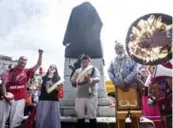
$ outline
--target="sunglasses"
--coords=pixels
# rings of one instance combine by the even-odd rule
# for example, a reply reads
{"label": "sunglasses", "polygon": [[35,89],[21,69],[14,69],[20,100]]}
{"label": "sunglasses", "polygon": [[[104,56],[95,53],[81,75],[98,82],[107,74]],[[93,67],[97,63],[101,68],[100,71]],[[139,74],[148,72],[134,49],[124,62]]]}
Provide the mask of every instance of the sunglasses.
{"label": "sunglasses", "polygon": [[56,66],[54,65],[52,65],[48,68],[55,69],[56,69]]}

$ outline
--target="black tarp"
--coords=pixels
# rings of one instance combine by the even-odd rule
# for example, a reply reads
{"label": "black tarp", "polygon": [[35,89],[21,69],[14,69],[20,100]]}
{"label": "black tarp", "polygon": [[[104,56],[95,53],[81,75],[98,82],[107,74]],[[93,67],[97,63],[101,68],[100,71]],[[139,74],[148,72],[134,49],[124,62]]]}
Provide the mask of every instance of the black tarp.
{"label": "black tarp", "polygon": [[73,8],[73,9],[70,16],[66,31],[64,38],[63,45],[67,45],[68,43],[70,44],[65,50],[65,58],[76,58],[81,54],[89,55],[92,58],[102,58],[103,56],[102,46],[101,43],[100,38],[100,34],[102,26],[102,23],[100,18],[95,8],[88,2],[85,2],[81,4]]}

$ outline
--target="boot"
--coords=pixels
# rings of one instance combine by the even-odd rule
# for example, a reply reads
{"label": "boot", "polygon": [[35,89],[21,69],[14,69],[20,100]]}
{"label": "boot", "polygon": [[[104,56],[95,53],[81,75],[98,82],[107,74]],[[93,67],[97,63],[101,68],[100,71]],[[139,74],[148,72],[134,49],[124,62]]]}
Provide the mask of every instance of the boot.
{"label": "boot", "polygon": [[77,124],[76,128],[84,128],[85,124],[85,119],[79,119],[77,120]]}
{"label": "boot", "polygon": [[90,128],[97,128],[97,120],[95,119],[91,119],[89,120],[90,126]]}
{"label": "boot", "polygon": [[14,127],[17,128],[22,128],[22,126],[17,126],[19,127]]}
{"label": "boot", "polygon": [[125,119],[118,119],[117,122],[117,128],[126,128],[126,124]]}
{"label": "boot", "polygon": [[131,128],[140,128],[140,120],[141,119],[134,117],[129,118],[131,119]]}

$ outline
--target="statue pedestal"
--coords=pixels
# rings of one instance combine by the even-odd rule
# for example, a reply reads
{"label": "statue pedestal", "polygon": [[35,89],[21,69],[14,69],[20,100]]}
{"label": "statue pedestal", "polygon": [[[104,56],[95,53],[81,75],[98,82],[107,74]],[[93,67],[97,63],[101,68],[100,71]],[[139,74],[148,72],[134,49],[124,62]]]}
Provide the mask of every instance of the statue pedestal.
{"label": "statue pedestal", "polygon": [[[74,63],[77,60],[75,59],[66,58],[65,60],[64,71],[64,77],[65,81],[64,86],[64,97],[60,102],[61,116],[76,116],[76,114],[74,110],[76,94],[77,89],[72,86],[70,81],[71,69],[69,69],[69,65]],[[98,68],[100,72],[101,76],[100,82],[98,86],[98,107],[97,111],[98,117],[115,117],[115,108],[110,108],[109,106],[111,105],[111,101],[107,96],[106,90],[105,89],[104,80],[104,76],[103,63],[102,59],[92,59],[91,61],[92,65]]]}

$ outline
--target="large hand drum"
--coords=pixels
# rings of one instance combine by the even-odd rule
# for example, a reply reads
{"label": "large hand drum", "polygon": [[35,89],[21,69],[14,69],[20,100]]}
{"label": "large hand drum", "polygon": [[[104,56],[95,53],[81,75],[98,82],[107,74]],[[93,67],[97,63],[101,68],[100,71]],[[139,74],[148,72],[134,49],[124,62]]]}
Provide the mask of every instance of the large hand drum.
{"label": "large hand drum", "polygon": [[147,65],[151,65],[160,64],[165,61],[170,60],[172,57],[172,50],[173,52],[172,43],[172,18],[171,16],[159,13],[155,13],[151,14],[145,15],[136,20],[130,27],[127,34],[126,41],[126,48],[129,55],[137,62],[141,64]]}
{"label": "large hand drum", "polygon": [[81,84],[86,82],[85,79],[86,76],[90,76],[93,75],[94,67],[90,65],[91,66],[89,66],[79,73],[79,74],[76,79],[76,83]]}

